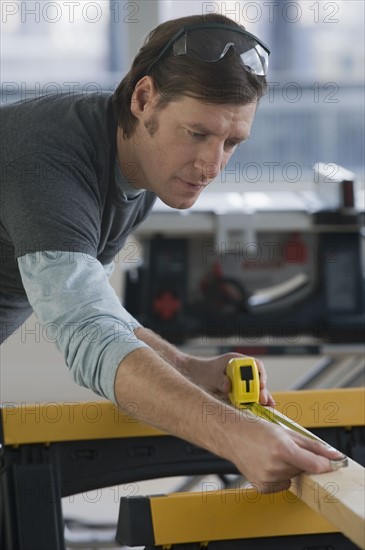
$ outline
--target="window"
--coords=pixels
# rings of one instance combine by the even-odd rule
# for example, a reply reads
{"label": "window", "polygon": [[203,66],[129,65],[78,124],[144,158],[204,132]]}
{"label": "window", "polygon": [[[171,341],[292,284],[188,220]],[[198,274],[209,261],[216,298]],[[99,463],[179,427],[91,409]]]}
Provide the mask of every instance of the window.
{"label": "window", "polygon": [[110,17],[109,2],[104,0],[88,1],[62,1],[4,0],[1,5],[1,63],[2,103],[62,91],[86,89],[94,91],[99,88],[108,66],[109,46],[108,33]]}

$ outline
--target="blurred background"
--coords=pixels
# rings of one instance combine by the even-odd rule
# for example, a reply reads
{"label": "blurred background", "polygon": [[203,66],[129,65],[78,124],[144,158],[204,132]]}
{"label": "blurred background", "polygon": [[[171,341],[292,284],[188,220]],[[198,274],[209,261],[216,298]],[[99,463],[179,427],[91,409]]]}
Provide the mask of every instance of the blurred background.
{"label": "blurred background", "polygon": [[[261,229],[261,217],[246,215],[264,207],[271,218],[263,224],[272,236],[282,223],[292,231],[308,225],[308,212],[295,211],[300,193],[316,187],[316,177],[312,167],[316,162],[337,163],[354,172],[358,189],[364,186],[364,17],[365,3],[360,0],[304,0],[228,1],[172,0],[1,0],[0,68],[1,72],[0,101],[4,105],[49,94],[113,91],[126,73],[149,31],[163,21],[191,14],[220,13],[242,24],[251,32],[258,35],[271,49],[268,93],[261,101],[250,140],[237,149],[226,168],[208,188],[212,198],[205,195],[197,202],[198,208],[210,209],[212,204],[227,202],[229,224],[246,231],[245,238],[256,239],[254,233]],[[2,369],[1,374],[2,396],[17,401],[37,399],[43,392],[47,399],[61,400],[65,393],[78,399],[97,398],[86,389],[77,387],[71,380],[62,358],[53,343],[47,341],[37,320],[33,315],[17,334],[13,335],[1,349]],[[139,236],[146,241],[158,231],[173,231],[184,238],[191,225],[195,241],[198,230],[191,220],[188,224],[172,210],[168,218],[163,204],[158,201],[156,215],[144,223]],[[117,259],[118,266],[112,278],[112,283],[123,300],[124,269],[135,268],[123,259],[131,253],[127,244]],[[211,229],[220,243],[224,241],[219,228],[227,224],[226,217],[217,215]],[[287,208],[294,209],[289,223],[275,213],[279,207]],[[58,370],[58,384],[49,384],[48,371],[50,363]],[[19,376],[24,376],[24,357],[29,366],[29,383],[19,387]],[[282,193],[269,200],[266,193],[281,191],[294,192],[288,197]],[[190,258],[189,272],[194,274],[196,261]],[[143,251],[140,242],[135,241],[133,250]],[[246,204],[242,197],[246,192]]]}
{"label": "blurred background", "polygon": [[258,35],[271,49],[269,80],[271,89],[263,100],[255,124],[253,138],[231,160],[228,170],[239,169],[247,186],[257,188],[258,183],[289,183],[296,186],[304,185],[313,178],[312,165],[319,160],[328,163],[335,162],[355,172],[362,181],[364,172],[364,2],[360,0],[313,1],[309,0],[244,1],[156,0],[124,1],[120,0],[64,1],[3,0],[1,7],[1,102],[5,103],[51,93],[113,90],[124,75],[149,30],[164,20],[190,14],[221,13],[245,25],[249,31]]}
{"label": "blurred background", "polygon": [[[364,79],[364,17],[365,3],[361,0],[269,0],[265,1],[135,0],[1,0],[0,69],[0,103],[5,104],[49,94],[113,91],[125,74],[148,32],[163,21],[191,14],[221,13],[244,25],[251,32],[259,36],[271,49],[268,93],[262,100],[255,120],[251,139],[236,151],[229,164],[208,190],[249,192],[283,190],[299,191],[310,189],[316,184],[313,165],[318,162],[340,164],[355,174],[358,187],[364,188]],[[36,318],[32,316],[1,348],[0,399],[6,403],[81,401],[98,400],[97,396],[73,383],[53,342],[48,341]],[[155,485],[133,484],[63,499],[64,515],[94,521],[116,521],[119,496],[169,490],[159,481]],[[271,389],[285,389],[295,380],[306,376],[319,357],[279,357],[270,357],[266,363]],[[306,214],[295,212],[288,223],[289,232],[309,227]],[[282,215],[277,216],[275,204],[272,216],[265,226],[269,240],[281,228]],[[123,280],[120,269],[116,269],[111,282],[122,297]],[[174,219],[163,217],[161,226],[170,231],[167,222],[177,230],[176,214]],[[141,235],[147,239],[156,231],[153,219]],[[239,220],[239,226],[250,225],[252,216],[232,218],[229,211],[228,219]],[[181,226],[186,233],[188,224],[183,220]],[[196,241],[195,227],[189,220]],[[259,201],[257,192],[251,201]],[[119,257],[119,268],[124,261]]]}

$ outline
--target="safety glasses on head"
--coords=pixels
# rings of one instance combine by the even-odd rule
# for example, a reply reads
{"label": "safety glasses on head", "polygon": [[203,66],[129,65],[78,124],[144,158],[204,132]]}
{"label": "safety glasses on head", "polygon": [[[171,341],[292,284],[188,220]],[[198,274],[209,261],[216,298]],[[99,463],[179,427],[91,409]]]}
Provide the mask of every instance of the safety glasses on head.
{"label": "safety glasses on head", "polygon": [[154,65],[156,65],[168,49],[173,45],[172,52],[174,56],[185,55],[206,62],[216,62],[223,58],[231,47],[233,48],[244,68],[259,76],[265,76],[267,75],[270,50],[264,43],[252,34],[245,30],[234,26],[216,23],[203,24],[184,26],[171,38],[161,51],[155,60],[150,65],[146,73],[148,75]]}

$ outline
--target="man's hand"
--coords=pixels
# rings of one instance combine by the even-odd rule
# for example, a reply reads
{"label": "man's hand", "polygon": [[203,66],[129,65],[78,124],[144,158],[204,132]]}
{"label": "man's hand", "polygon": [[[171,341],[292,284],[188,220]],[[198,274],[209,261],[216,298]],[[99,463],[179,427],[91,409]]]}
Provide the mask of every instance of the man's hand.
{"label": "man's hand", "polygon": [[[242,357],[242,355],[234,352],[210,358],[202,358],[186,356],[180,360],[180,367],[181,373],[185,371],[191,380],[210,393],[223,400],[228,400],[228,395],[231,390],[231,384],[229,379],[226,375],[226,369],[229,361],[234,358]],[[260,404],[271,406],[275,404],[273,399],[266,387],[267,377],[263,363],[259,360],[255,359],[260,375]]]}
{"label": "man's hand", "polygon": [[231,456],[231,460],[257,490],[264,493],[286,490],[290,487],[292,478],[303,472],[314,474],[328,472],[332,470],[331,460],[337,460],[341,458],[341,453],[319,440],[314,440],[292,431],[266,421],[253,415],[248,411],[240,411],[241,417],[240,423],[230,414],[225,415],[226,432],[229,436],[226,441],[227,451]]}
{"label": "man's hand", "polygon": [[[247,410],[239,411],[230,405],[228,395],[231,389],[230,380],[225,374],[229,360],[243,356],[237,353],[229,353],[209,358],[186,355],[148,329],[140,328],[134,333],[156,351],[156,355],[150,350],[136,350],[124,360],[118,373],[116,385],[116,395],[120,405],[130,400],[139,403],[139,419],[199,445],[231,461],[259,491],[264,492],[286,490],[290,485],[291,479],[302,472],[320,473],[332,470],[330,459],[339,459],[341,454],[319,441],[313,440],[257,417]],[[260,373],[260,404],[272,406],[276,404],[266,387],[267,377],[262,361],[255,359]]]}
{"label": "man's hand", "polygon": [[[140,326],[135,332],[136,337],[143,341],[147,344],[166,361],[179,371],[190,379],[194,383],[220,399],[228,401],[228,395],[231,389],[230,379],[225,375],[228,362],[233,358],[242,357],[242,354],[232,352],[210,358],[191,356],[183,353],[175,347],[150,330]],[[271,406],[275,404],[273,399],[266,387],[267,377],[263,363],[259,360],[255,359],[260,375],[260,404]]]}
{"label": "man's hand", "polygon": [[330,459],[340,459],[340,453],[318,442],[254,416],[250,411],[240,411],[229,404],[218,400],[210,392],[214,390],[223,390],[223,395],[227,391],[225,369],[227,361],[238,354],[228,354],[211,359],[200,360],[200,368],[194,361],[189,363],[210,388],[208,394],[196,380],[192,382],[188,376],[184,376],[152,350],[145,348],[135,350],[125,357],[118,368],[115,383],[115,397],[121,408],[128,410],[128,403],[135,403],[136,419],[149,424],[206,449],[230,461],[262,492],[278,491],[289,487],[291,478],[303,471],[311,473],[320,473],[331,470]]}

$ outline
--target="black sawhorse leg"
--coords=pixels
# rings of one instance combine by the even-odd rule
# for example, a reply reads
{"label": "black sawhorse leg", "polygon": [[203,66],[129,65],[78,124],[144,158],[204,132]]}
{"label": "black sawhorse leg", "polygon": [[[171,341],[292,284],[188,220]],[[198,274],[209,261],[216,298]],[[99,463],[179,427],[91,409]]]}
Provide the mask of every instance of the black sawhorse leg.
{"label": "black sawhorse leg", "polygon": [[1,448],[1,459],[0,480],[1,484],[0,509],[0,546],[2,550],[65,550],[64,540],[60,485],[55,466],[47,460],[47,447],[40,445],[15,447],[5,447]]}

